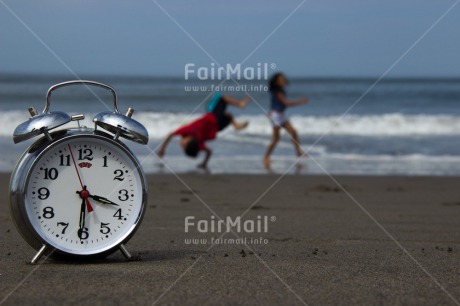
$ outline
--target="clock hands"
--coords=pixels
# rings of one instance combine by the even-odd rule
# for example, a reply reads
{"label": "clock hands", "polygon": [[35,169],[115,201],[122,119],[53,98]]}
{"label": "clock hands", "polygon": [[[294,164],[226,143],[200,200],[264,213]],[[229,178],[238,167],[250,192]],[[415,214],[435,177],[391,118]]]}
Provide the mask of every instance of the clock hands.
{"label": "clock hands", "polygon": [[83,186],[83,190],[81,191],[79,191],[75,192],[81,196],[84,200],[88,201],[87,198],[90,198],[100,203],[105,204],[117,206],[119,206],[119,204],[115,203],[104,197],[96,195],[91,195],[87,189],[86,190],[86,186]]}
{"label": "clock hands", "polygon": [[[76,171],[80,184],[83,189],[83,191],[86,190],[86,186],[83,185],[83,181],[82,180],[76,164],[72,150],[70,144],[68,144],[68,148],[73,162],[74,167]],[[88,211],[88,212],[92,212],[93,210],[92,206],[86,196],[85,200]]]}
{"label": "clock hands", "polygon": [[99,196],[95,195],[89,195],[88,197],[93,199],[94,200],[103,204],[113,205],[115,206],[119,206],[119,205],[115,203],[104,197]]}
{"label": "clock hands", "polygon": [[89,195],[90,195],[88,189],[87,191],[86,186],[83,186],[83,190],[82,191],[78,191],[75,193],[79,194],[79,195],[82,200],[79,222],[79,229],[77,233],[79,238],[82,239],[87,239],[88,237],[88,233],[86,227],[85,229],[86,214],[86,210],[88,207],[88,212],[90,212],[89,207],[91,207],[91,211],[93,211],[88,199]]}
{"label": "clock hands", "polygon": [[[80,208],[79,228],[77,234],[83,244],[83,240],[87,239],[89,235],[88,229],[85,226],[86,216],[86,212],[87,206],[89,202],[88,197],[100,203],[109,205],[120,206],[115,203],[104,197],[99,196],[95,195],[91,195],[86,186],[83,186],[83,189],[80,191],[76,191],[82,200],[81,209]],[[98,220],[97,215],[93,215],[97,218]],[[102,225],[106,223],[101,223]]]}
{"label": "clock hands", "polygon": [[[89,200],[89,198],[100,203],[109,205],[120,206],[116,203],[115,203],[104,197],[95,195],[91,195],[87,188],[84,184],[80,173],[77,167],[73,153],[70,144],[68,144],[68,147],[73,164],[79,181],[83,190],[75,192],[81,197],[82,201],[80,212],[79,223],[78,236],[83,244],[83,240],[87,239],[89,235],[88,229],[85,227],[86,215],[86,209],[89,212],[93,212],[94,210]],[[95,216],[97,220],[98,219],[96,214]]]}
{"label": "clock hands", "polygon": [[79,225],[78,235],[80,239],[82,238],[82,234],[85,229],[86,210],[86,198],[82,197],[82,201],[80,214]]}

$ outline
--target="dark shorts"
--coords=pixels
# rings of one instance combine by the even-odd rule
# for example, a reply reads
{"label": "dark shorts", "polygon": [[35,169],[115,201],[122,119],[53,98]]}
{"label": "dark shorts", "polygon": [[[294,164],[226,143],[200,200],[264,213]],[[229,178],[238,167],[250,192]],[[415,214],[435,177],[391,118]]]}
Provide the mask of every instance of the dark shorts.
{"label": "dark shorts", "polygon": [[231,123],[232,117],[229,113],[226,113],[226,111],[227,103],[220,97],[218,97],[219,101],[211,101],[208,107],[208,112],[210,112],[214,114],[217,119],[218,123],[218,130],[220,131],[224,129]]}

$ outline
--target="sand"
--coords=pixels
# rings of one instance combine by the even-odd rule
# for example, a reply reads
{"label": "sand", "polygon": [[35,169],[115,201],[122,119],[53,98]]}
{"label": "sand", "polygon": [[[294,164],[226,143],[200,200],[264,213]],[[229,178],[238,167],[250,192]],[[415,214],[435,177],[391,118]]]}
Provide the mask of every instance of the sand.
{"label": "sand", "polygon": [[[5,305],[104,305],[109,304],[138,305],[182,305],[250,304],[283,305],[347,305],[351,304],[372,305],[431,305],[438,304],[455,305],[460,298],[460,178],[415,177],[335,177],[345,187],[344,191],[326,176],[287,176],[267,192],[268,188],[279,178],[275,175],[258,176],[203,175],[181,175],[182,182],[172,175],[149,176],[150,194],[148,210],[140,229],[126,247],[140,260],[127,263],[119,251],[103,261],[89,263],[61,262],[50,260],[35,266],[25,264],[35,253],[20,237],[10,219],[7,206],[8,175],[0,175],[0,300]],[[194,245],[185,243],[185,238],[216,238],[219,234],[201,234],[194,228],[185,234],[184,221],[187,216],[211,221],[211,214],[207,206],[222,218],[236,217],[256,202],[244,218],[257,220],[257,216],[269,218],[267,233],[238,234],[248,239],[269,241],[258,245]],[[230,232],[223,239],[236,238]]]}

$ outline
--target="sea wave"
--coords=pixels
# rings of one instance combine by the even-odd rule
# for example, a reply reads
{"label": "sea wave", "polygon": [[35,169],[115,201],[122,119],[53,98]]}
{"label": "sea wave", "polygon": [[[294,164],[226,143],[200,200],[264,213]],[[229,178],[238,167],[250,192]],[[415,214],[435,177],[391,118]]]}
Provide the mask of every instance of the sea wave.
{"label": "sea wave", "polygon": [[[338,135],[378,137],[383,136],[401,137],[406,136],[435,136],[439,135],[460,136],[460,116],[446,115],[408,115],[397,113],[392,114],[372,115],[319,116],[305,116],[293,115],[290,119],[298,131],[302,136],[327,134]],[[139,112],[132,117],[145,125],[152,139],[158,139],[163,137],[172,130],[199,117],[197,114],[191,115],[183,113],[151,112]],[[237,133],[254,136],[269,136],[271,132],[271,125],[266,115],[243,115],[238,119],[251,121],[249,127],[245,130]],[[11,137],[16,126],[28,119],[27,112],[14,110],[0,112],[0,121],[2,125],[0,136]],[[231,130],[226,130],[223,136],[229,139],[237,140],[236,134]],[[83,123],[91,127],[93,114],[87,116]]]}
{"label": "sea wave", "polygon": [[[334,135],[375,136],[415,136],[448,135],[452,136],[456,135],[460,135],[460,116],[442,115],[405,115],[397,113],[392,114],[372,115],[366,115],[360,116],[356,115],[334,116],[291,116],[291,121],[301,135],[321,135],[326,133]],[[261,135],[266,135],[272,133],[265,116],[258,116],[255,118],[248,118],[253,122],[245,132],[246,133]]]}

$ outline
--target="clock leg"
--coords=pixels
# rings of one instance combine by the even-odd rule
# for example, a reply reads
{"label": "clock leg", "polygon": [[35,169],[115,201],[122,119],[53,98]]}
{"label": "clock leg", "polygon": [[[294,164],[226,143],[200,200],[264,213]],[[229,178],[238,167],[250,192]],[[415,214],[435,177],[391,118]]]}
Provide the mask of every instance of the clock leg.
{"label": "clock leg", "polygon": [[132,259],[132,256],[123,244],[120,244],[119,248],[120,250],[126,258],[128,260]]}
{"label": "clock leg", "polygon": [[47,248],[47,245],[44,244],[39,250],[36,254],[32,259],[30,263],[33,264],[37,264],[41,258],[44,254]]}

